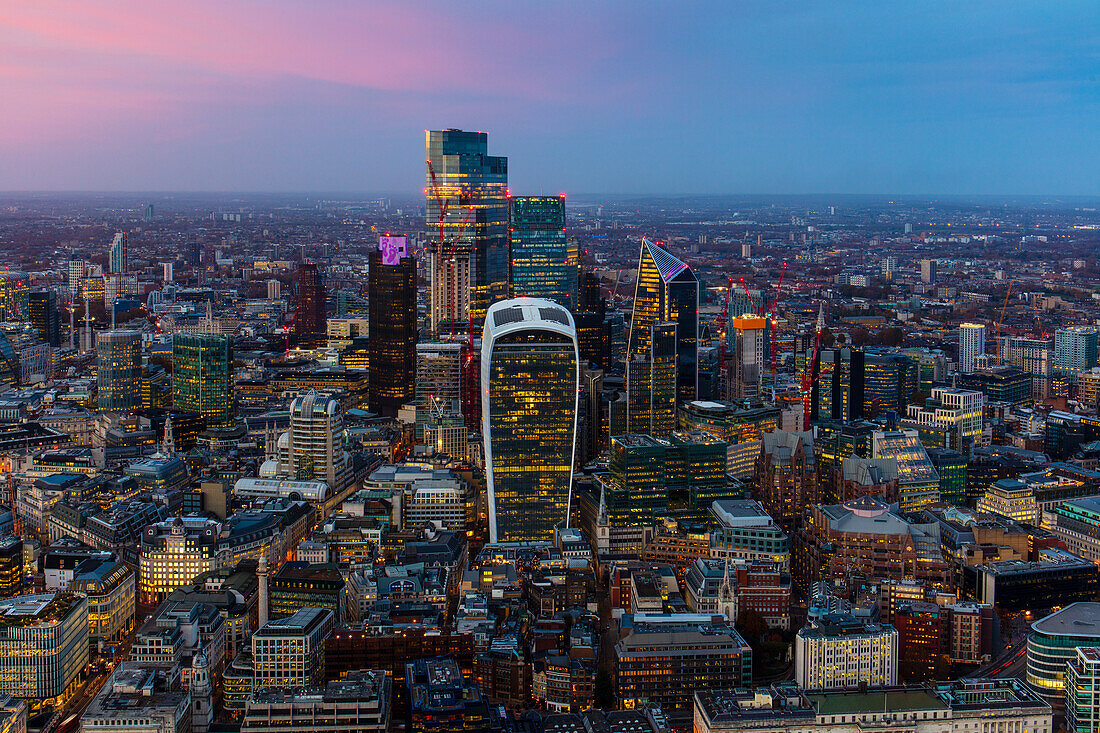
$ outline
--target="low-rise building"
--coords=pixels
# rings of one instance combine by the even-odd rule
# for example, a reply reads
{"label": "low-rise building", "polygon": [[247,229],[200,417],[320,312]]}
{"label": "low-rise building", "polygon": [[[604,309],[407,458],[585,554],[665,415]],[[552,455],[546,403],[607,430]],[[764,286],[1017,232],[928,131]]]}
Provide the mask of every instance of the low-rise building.
{"label": "low-rise building", "polygon": [[242,733],[300,733],[305,730],[314,733],[335,733],[352,730],[368,733],[386,733],[390,727],[392,706],[392,681],[382,670],[355,670],[338,680],[330,681],[323,687],[303,687],[297,688],[273,687],[259,690],[246,702],[241,729]]}
{"label": "low-rise building", "polygon": [[876,687],[897,684],[898,657],[898,633],[892,626],[866,622],[845,615],[827,615],[818,622],[814,622],[797,632],[794,647],[795,681],[804,690],[852,689],[863,685]]}

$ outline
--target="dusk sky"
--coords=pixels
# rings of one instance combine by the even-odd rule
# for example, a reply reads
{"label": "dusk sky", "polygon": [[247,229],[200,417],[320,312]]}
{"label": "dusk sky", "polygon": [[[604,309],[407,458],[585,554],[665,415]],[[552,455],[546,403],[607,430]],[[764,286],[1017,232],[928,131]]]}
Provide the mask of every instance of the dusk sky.
{"label": "dusk sky", "polygon": [[0,15],[0,189],[417,192],[423,187],[424,129],[448,127],[487,131],[491,153],[509,156],[511,189],[520,193],[975,193],[1100,195],[1100,2],[1041,2],[602,2],[330,2],[323,0],[117,0],[3,0]]}

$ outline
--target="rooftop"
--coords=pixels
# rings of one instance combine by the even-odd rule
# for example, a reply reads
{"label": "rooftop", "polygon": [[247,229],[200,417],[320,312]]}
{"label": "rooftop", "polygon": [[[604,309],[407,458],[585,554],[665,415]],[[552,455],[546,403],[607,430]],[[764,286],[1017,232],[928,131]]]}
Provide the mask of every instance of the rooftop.
{"label": "rooftop", "polygon": [[1094,638],[1100,638],[1100,603],[1090,602],[1076,602],[1050,615],[1036,621],[1032,625],[1032,630],[1039,633],[1054,635]]}

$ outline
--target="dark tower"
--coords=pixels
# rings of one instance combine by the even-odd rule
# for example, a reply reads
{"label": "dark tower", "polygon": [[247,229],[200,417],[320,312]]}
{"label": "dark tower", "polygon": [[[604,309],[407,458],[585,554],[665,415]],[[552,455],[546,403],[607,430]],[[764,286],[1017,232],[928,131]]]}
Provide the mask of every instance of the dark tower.
{"label": "dark tower", "polygon": [[297,274],[295,309],[293,328],[295,335],[300,336],[326,333],[325,291],[320,271],[316,263],[304,263],[299,266]]}
{"label": "dark tower", "polygon": [[417,265],[415,257],[385,252],[381,249],[369,253],[368,297],[369,307],[369,401],[370,411],[394,418],[401,406],[413,400],[416,374],[416,348],[418,333],[417,294]]}
{"label": "dark tower", "polygon": [[57,305],[57,295],[54,291],[41,290],[28,293],[28,307],[30,324],[37,330],[41,340],[54,347],[60,346],[60,312]]}

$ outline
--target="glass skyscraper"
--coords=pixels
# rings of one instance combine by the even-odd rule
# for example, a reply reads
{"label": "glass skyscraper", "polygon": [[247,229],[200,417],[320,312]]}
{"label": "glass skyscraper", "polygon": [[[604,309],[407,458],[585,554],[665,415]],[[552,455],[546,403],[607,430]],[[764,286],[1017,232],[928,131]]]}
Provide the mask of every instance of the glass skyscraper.
{"label": "glass skyscraper", "polygon": [[579,282],[577,243],[567,240],[565,219],[565,196],[556,197],[517,197],[509,199],[512,286],[514,295],[543,298],[555,301],[573,312],[577,311]]}
{"label": "glass skyscraper", "polygon": [[325,290],[322,277],[317,265],[313,263],[304,263],[298,266],[293,330],[296,335],[324,334],[326,330]]}
{"label": "glass skyscraper", "polygon": [[497,302],[487,312],[481,359],[482,419],[488,491],[490,542],[551,540],[555,526],[565,526],[569,515],[571,482],[577,425],[579,385],[579,356],[572,316],[564,307],[545,299],[523,298]]}
{"label": "glass skyscraper", "polygon": [[173,338],[173,401],[175,409],[201,414],[204,419],[207,428],[226,427],[232,423],[234,413],[233,396],[233,356],[232,341],[229,336],[209,334],[176,334]]}
{"label": "glass skyscraper", "polygon": [[1054,347],[1054,372],[1071,376],[1075,378],[1078,372],[1085,371],[1097,365],[1098,332],[1095,328],[1082,326],[1059,329],[1055,332]]}
{"label": "glass skyscraper", "polygon": [[[478,330],[490,303],[508,297],[510,259],[509,252],[507,186],[507,157],[488,155],[487,133],[447,130],[426,132],[427,171],[426,176],[426,221],[430,260],[430,325],[436,334],[451,330],[452,313],[456,330],[466,331],[472,321]],[[440,209],[440,199],[446,208],[445,215]]]}
{"label": "glass skyscraper", "polygon": [[111,330],[99,333],[96,340],[97,360],[97,368],[98,408],[102,411],[127,411],[139,407],[141,402],[141,333],[130,330]]}
{"label": "glass skyscraper", "polygon": [[368,293],[369,297],[369,401],[370,411],[394,418],[401,406],[413,401],[416,372],[417,319],[417,272],[416,259],[410,256],[390,255],[380,249],[369,253]]}
{"label": "glass skyscraper", "polygon": [[49,290],[38,290],[28,293],[28,314],[30,322],[37,331],[40,339],[51,346],[56,347],[60,346],[60,312],[58,308],[57,293]]}
{"label": "glass skyscraper", "polygon": [[[665,437],[675,426],[675,403],[696,399],[698,382],[698,320],[699,282],[687,264],[647,239],[643,239],[640,251],[638,273],[628,345],[627,378],[629,431],[647,433],[657,437]],[[665,430],[664,420],[654,418],[650,413],[654,404],[663,406],[664,395],[654,396],[661,370],[656,361],[665,356],[653,343],[657,333],[667,337],[668,328],[655,329],[656,324],[671,323],[675,326],[674,358],[676,371],[671,420]]]}

